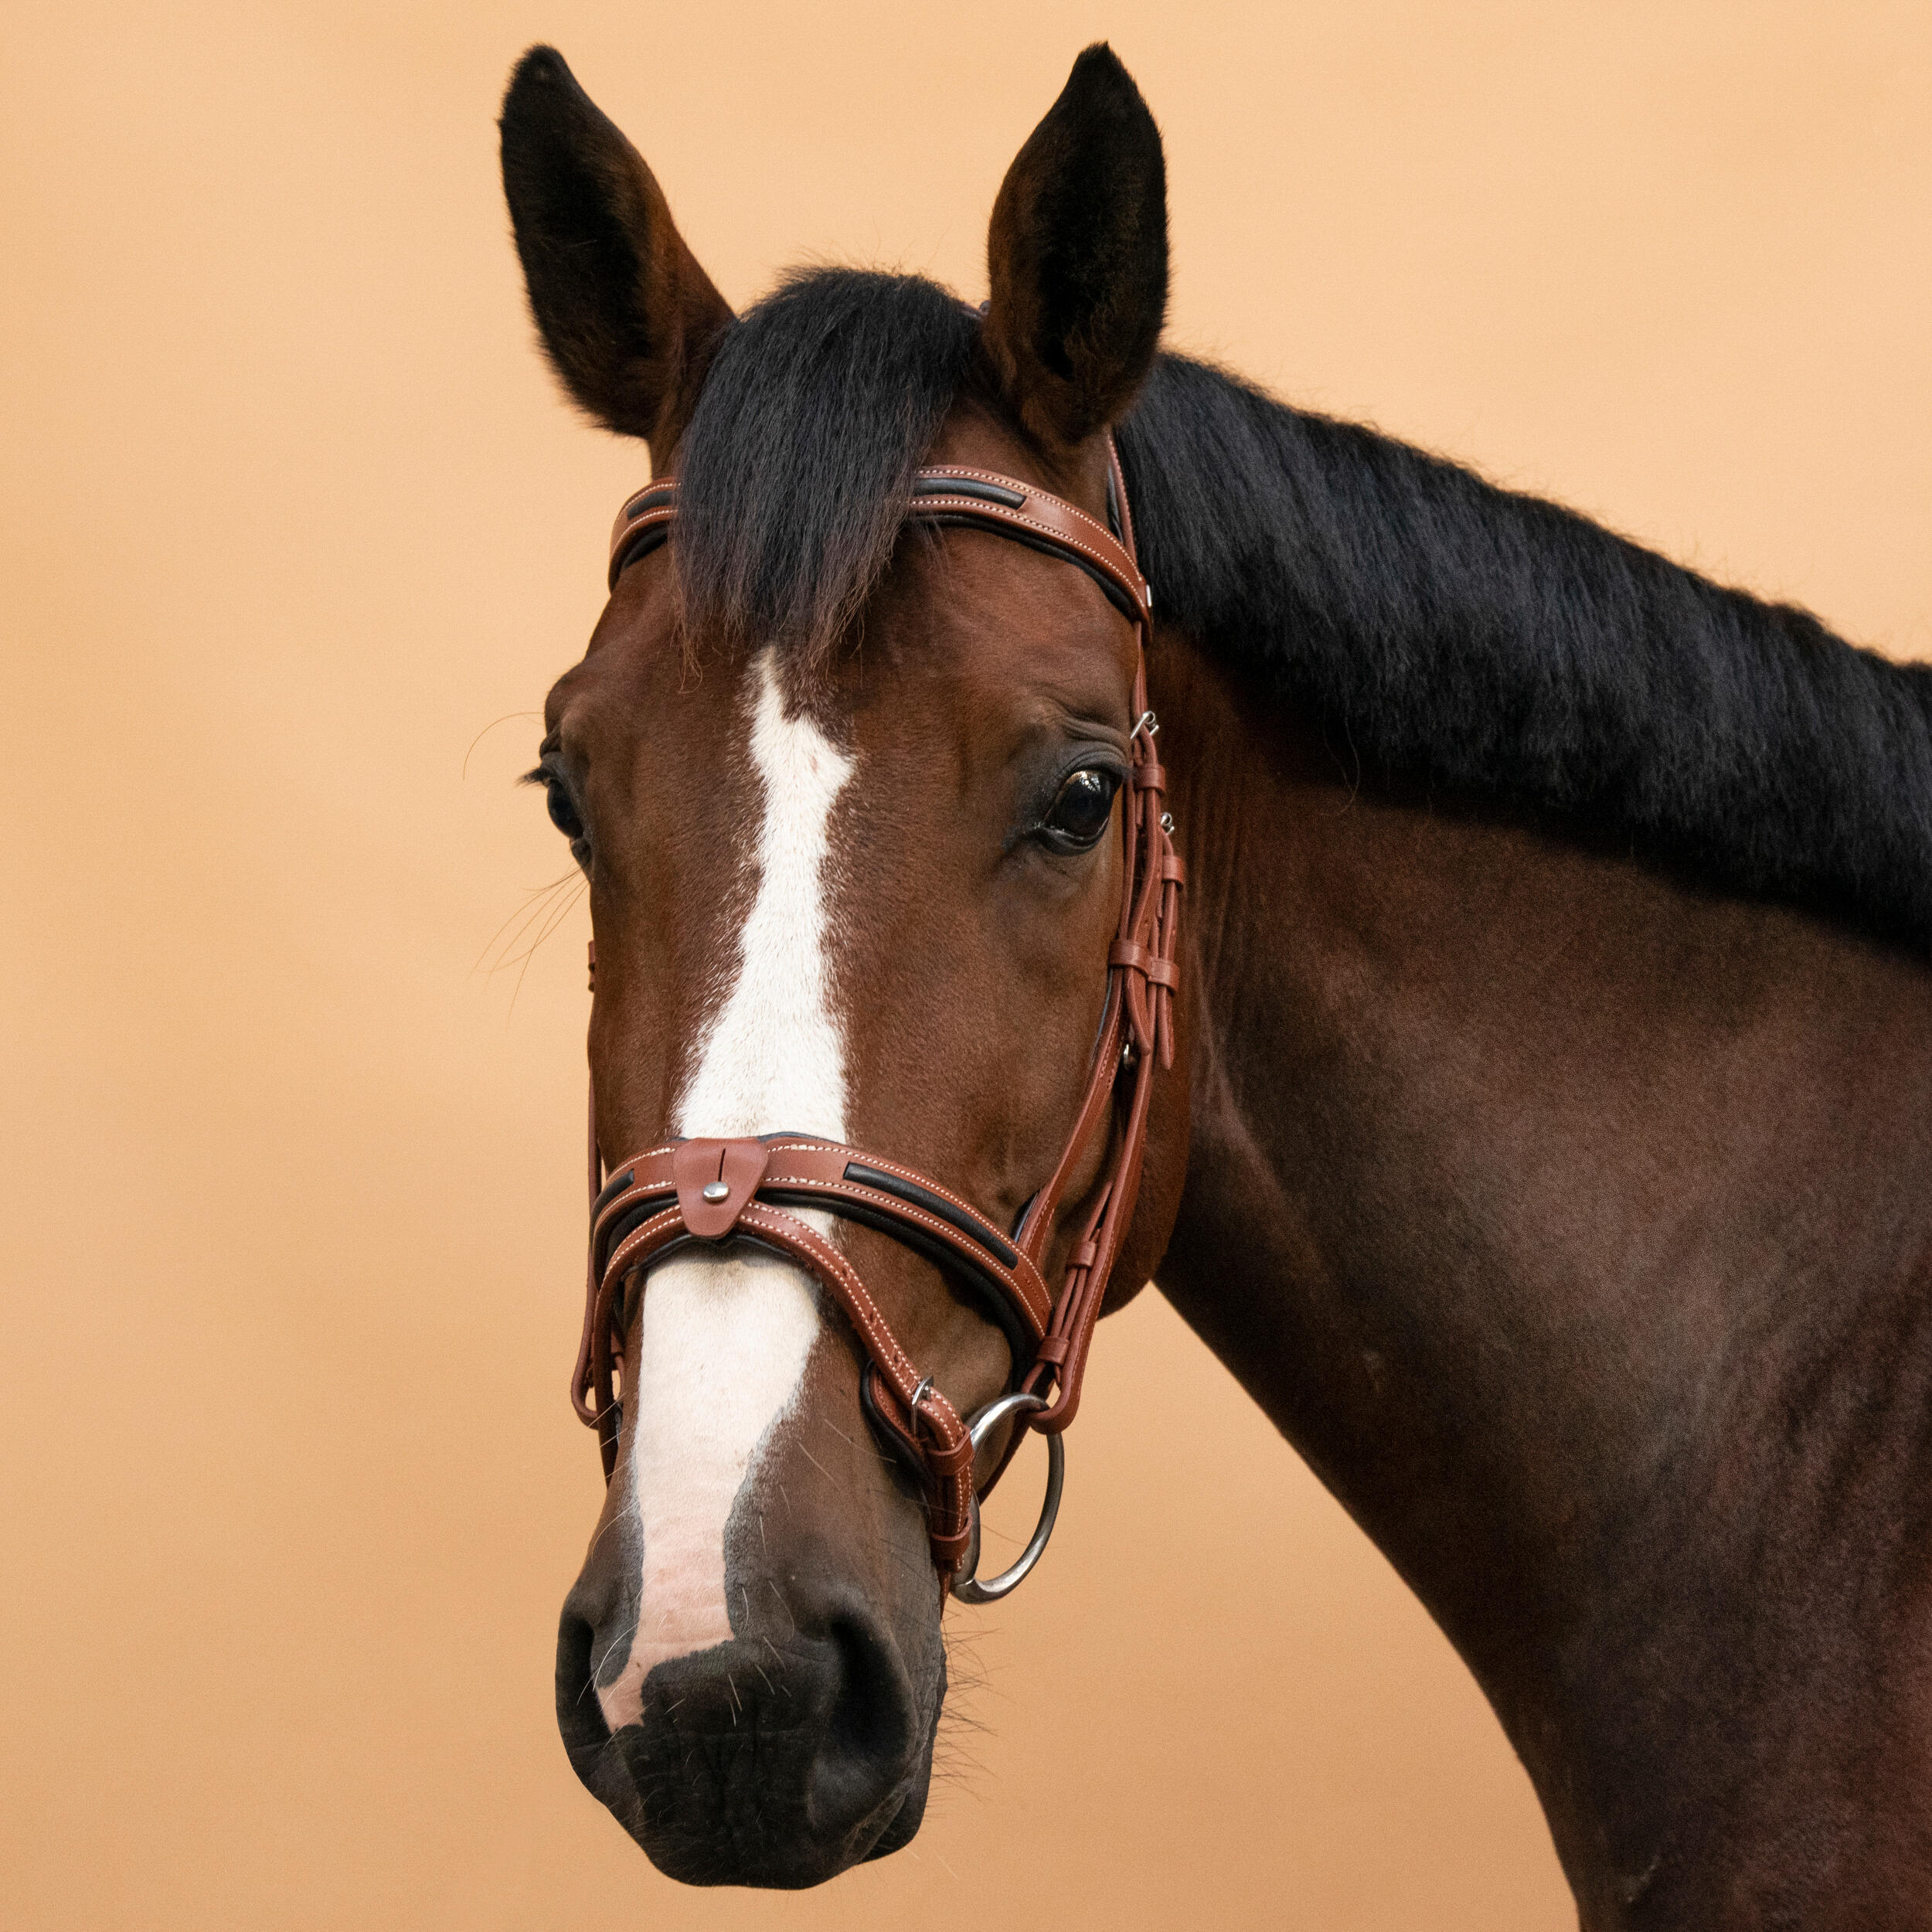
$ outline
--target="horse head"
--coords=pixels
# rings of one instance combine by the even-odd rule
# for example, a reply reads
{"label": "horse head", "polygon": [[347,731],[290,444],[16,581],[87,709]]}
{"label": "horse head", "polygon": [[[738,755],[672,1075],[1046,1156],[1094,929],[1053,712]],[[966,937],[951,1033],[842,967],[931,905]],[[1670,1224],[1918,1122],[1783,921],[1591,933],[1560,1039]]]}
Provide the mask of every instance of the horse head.
{"label": "horse head", "polygon": [[[1038,1365],[941,1247],[907,1239],[927,1207],[995,1253],[1023,1246],[1057,1284],[1091,1237],[1119,1127],[1073,1131],[1135,1049],[1114,981],[1134,860],[1140,631],[1105,570],[1073,567],[1124,519],[1108,437],[1153,363],[1166,298],[1165,185],[1159,135],[1131,79],[1104,47],[1090,49],[1006,175],[990,225],[991,301],[978,313],[923,281],[830,271],[799,276],[738,318],[692,255],[645,164],[547,48],[519,65],[502,116],[504,178],[537,329],[568,393],[600,423],[648,444],[655,476],[676,479],[670,541],[619,544],[611,597],[583,658],[551,691],[537,781],[589,883],[595,942],[594,1143],[607,1151],[720,1146],[703,1199],[731,1194],[730,1147],[757,1168],[774,1141],[884,1150],[913,1182],[886,1226],[793,1202],[789,1249],[726,1204],[722,1236],[696,1239],[697,1196],[646,1199],[614,1240],[661,1223],[680,1237],[647,1268],[616,1267],[591,1339],[621,1365],[599,1403],[611,1458],[604,1510],[561,1620],[556,1708],[578,1773],[665,1872],[689,1881],[803,1886],[906,1843],[922,1817],[947,1674],[940,1625],[951,1562],[918,1455]],[[1114,1233],[1114,1301],[1151,1274],[1172,1224],[1185,1154],[1185,1079],[1159,1081],[1145,1121],[1148,1177]],[[909,519],[920,468],[1046,492],[1096,539],[1043,543],[1029,519]],[[848,1265],[921,1386],[868,1385],[883,1348],[825,1283]],[[1010,1446],[1010,1425],[988,1429],[962,1482],[983,1488]],[[1163,1019],[1162,1057],[1186,1046],[1180,1013]],[[1141,957],[1141,1001],[1172,985]]]}

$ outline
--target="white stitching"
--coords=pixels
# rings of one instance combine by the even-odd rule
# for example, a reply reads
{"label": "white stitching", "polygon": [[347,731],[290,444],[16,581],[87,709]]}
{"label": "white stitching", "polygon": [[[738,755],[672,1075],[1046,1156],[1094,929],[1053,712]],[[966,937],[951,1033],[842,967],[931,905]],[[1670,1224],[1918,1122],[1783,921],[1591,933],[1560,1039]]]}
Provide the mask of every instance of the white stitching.
{"label": "white stitching", "polygon": [[[920,1186],[940,1197],[990,1230],[992,1225],[973,1205],[922,1174],[886,1158],[844,1144],[826,1142],[801,1142],[774,1144],[771,1152],[839,1153]],[[858,1187],[862,1183],[846,1182]]]}
{"label": "white stitching", "polygon": [[879,1353],[888,1353],[903,1375],[916,1383],[912,1363],[889,1328],[859,1277],[845,1260],[813,1230],[784,1209],[757,1204],[741,1217],[741,1223],[751,1220],[754,1213],[764,1218],[752,1223],[775,1234],[787,1223],[800,1232],[787,1236],[790,1241],[798,1241],[815,1260],[820,1260],[819,1250],[832,1265],[831,1269],[865,1312],[862,1316],[849,1304],[845,1311],[878,1345]]}
{"label": "white stitching", "polygon": [[[682,1223],[681,1210],[675,1204],[653,1216],[626,1236],[609,1258],[600,1281],[599,1299],[619,1268],[620,1262],[629,1255],[631,1250],[675,1218]],[[628,1263],[616,1277],[619,1282],[636,1263]]]}
{"label": "white stitching", "polygon": [[[1026,498],[1041,498],[1059,505],[1111,543],[1125,550],[1110,529],[1070,501],[1015,478],[964,466],[937,465],[922,468],[915,473],[917,479],[929,480],[961,478],[979,481],[1011,489],[1016,487]],[[918,503],[934,499],[914,498],[915,512]],[[975,503],[986,500],[975,497]]]}
{"label": "white stitching", "polygon": [[1110,557],[1049,523],[977,498],[955,497],[930,497],[919,499],[920,514],[935,508],[971,510],[975,515],[1026,526],[1051,537],[1056,542],[1083,553],[1097,565],[1128,595],[1144,617],[1148,614],[1145,597],[1145,580],[1135,573],[1131,578],[1124,574]]}
{"label": "white stitching", "polygon": [[[856,1196],[890,1209],[894,1215],[917,1222],[941,1235],[956,1247],[970,1242],[959,1230],[894,1197],[849,1182],[826,1182],[805,1176],[774,1176],[768,1174],[760,1185],[801,1186]],[[1038,1314],[1026,1291],[1028,1285],[1016,1270],[1009,1269],[973,1242],[971,1249],[976,1259],[982,1257],[995,1273],[1012,1282],[1032,1314]],[[1043,1277],[1040,1278],[1043,1291],[1040,1298],[1050,1318],[1051,1301],[1044,1293]]]}
{"label": "white stitching", "polygon": [[613,1176],[621,1169],[628,1167],[634,1169],[673,1153],[678,1143],[662,1143],[645,1151],[607,1164],[607,1172]]}

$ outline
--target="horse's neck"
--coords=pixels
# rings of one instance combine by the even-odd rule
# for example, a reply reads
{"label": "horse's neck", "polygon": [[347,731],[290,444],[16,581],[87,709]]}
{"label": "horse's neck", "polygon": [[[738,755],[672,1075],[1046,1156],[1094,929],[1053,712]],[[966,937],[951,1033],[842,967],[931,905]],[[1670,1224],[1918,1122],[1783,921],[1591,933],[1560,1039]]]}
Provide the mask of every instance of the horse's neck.
{"label": "horse's neck", "polygon": [[1909,1872],[1912,1910],[1932,1913],[1932,1694],[1924,1552],[1932,1551],[1932,976],[1903,957],[1781,911],[1703,896],[1614,856],[1363,787],[1347,741],[1303,733],[1177,640],[1156,655],[1155,700],[1192,880],[1187,906],[1195,1015],[1190,1171],[1162,1287],[1414,1586],[1482,1681],[1541,1792],[1589,1925],[1618,1923],[1640,1896],[1648,1924],[1758,1923],[1781,1900],[1810,1924],[1920,1923],[1887,1904]]}

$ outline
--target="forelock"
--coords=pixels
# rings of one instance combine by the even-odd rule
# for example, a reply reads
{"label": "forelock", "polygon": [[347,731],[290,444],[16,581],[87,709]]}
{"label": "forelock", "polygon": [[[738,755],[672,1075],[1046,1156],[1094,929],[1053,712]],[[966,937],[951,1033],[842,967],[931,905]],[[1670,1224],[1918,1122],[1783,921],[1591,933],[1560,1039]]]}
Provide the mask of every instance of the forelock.
{"label": "forelock", "polygon": [[845,632],[887,567],[910,501],[913,473],[933,443],[965,375],[978,319],[950,292],[922,278],[846,270],[798,271],[732,326],[709,371],[678,458],[679,512],[672,543],[689,637],[781,645],[815,658],[828,651]]}

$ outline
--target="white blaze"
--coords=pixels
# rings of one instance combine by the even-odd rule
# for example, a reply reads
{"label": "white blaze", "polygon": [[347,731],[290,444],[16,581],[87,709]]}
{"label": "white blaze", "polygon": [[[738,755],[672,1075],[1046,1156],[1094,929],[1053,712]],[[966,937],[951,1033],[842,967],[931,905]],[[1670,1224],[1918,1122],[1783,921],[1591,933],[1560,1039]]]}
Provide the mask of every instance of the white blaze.
{"label": "white blaze", "polygon": [[[634,1388],[625,1392],[638,1416],[628,1473],[644,1549],[639,1622],[624,1669],[597,1693],[611,1729],[639,1719],[642,1679],[658,1662],[728,1640],[723,1539],[731,1511],[767,1438],[795,1400],[820,1321],[813,1287],[802,1271],[773,1257],[740,1250],[725,1254],[685,1252],[651,1271],[643,1299],[641,1344]],[[738,1137],[784,1129],[844,1139],[845,1063],[841,1029],[828,1002],[824,874],[830,815],[852,765],[804,714],[786,719],[771,650],[753,660],[755,707],[750,748],[764,791],[757,894],[742,932],[738,977],[709,1029],[673,1130],[684,1137]],[[803,1217],[828,1233],[829,1216]]]}

